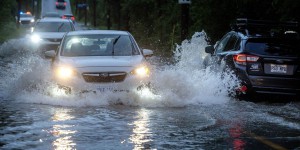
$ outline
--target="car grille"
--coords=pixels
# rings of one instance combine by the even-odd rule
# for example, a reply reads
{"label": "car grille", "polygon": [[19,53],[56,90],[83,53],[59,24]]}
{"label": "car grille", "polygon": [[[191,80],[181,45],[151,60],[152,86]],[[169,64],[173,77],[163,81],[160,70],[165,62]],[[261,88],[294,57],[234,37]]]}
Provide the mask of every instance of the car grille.
{"label": "car grille", "polygon": [[30,24],[32,22],[28,21],[21,21],[21,24]]}
{"label": "car grille", "polygon": [[82,74],[85,81],[88,82],[104,83],[115,82],[121,82],[125,79],[126,75],[126,72],[101,72],[99,73],[84,73]]}

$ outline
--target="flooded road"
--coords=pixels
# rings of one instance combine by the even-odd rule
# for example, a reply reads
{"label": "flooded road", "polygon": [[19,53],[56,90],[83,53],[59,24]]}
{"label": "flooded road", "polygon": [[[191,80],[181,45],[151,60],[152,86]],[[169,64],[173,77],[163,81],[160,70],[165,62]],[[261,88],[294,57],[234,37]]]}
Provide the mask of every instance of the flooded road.
{"label": "flooded road", "polygon": [[264,101],[256,103],[236,100],[228,96],[238,85],[239,81],[230,73],[224,74],[201,68],[201,63],[204,53],[201,52],[205,45],[203,33],[196,33],[190,41],[185,41],[174,50],[175,64],[167,65],[155,57],[148,60],[153,64],[151,80],[156,89],[156,94],[152,94],[147,91],[132,93],[110,93],[75,95],[64,95],[60,93],[52,94],[56,87],[51,81],[50,62],[38,56],[25,39],[19,39],[8,41],[0,46],[0,111],[0,149],[237,149],[300,149],[300,102],[287,100],[287,102],[273,103]]}

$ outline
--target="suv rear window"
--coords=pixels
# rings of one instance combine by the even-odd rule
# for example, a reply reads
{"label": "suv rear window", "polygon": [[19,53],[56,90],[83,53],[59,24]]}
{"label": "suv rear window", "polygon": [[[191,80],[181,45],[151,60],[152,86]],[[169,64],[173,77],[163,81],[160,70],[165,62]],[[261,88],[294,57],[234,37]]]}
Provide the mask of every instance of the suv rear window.
{"label": "suv rear window", "polygon": [[248,52],[256,54],[272,56],[295,56],[299,57],[300,55],[300,40],[298,39],[290,39],[270,38],[258,38],[256,39],[249,39],[246,44],[245,46],[245,50]]}

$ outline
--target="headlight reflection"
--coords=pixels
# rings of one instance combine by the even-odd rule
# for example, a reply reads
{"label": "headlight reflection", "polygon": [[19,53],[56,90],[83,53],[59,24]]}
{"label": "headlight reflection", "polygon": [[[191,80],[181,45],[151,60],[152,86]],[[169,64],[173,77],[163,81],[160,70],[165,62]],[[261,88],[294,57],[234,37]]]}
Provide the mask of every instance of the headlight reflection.
{"label": "headlight reflection", "polygon": [[75,149],[76,144],[72,139],[72,135],[76,133],[78,131],[72,130],[72,129],[74,125],[69,125],[64,123],[64,121],[70,120],[74,118],[74,116],[70,115],[68,110],[62,109],[64,110],[60,110],[56,111],[52,118],[53,121],[58,123],[53,125],[53,129],[51,132],[54,137],[56,137],[56,140],[53,141],[53,148],[59,150],[68,150]]}
{"label": "headlight reflection", "polygon": [[138,117],[138,120],[134,121],[132,125],[134,126],[132,135],[131,135],[130,139],[135,145],[134,144],[134,149],[152,149],[148,146],[150,146],[149,142],[153,141],[151,138],[152,134],[151,130],[149,128],[149,119],[148,112],[143,109],[141,109],[137,117]]}

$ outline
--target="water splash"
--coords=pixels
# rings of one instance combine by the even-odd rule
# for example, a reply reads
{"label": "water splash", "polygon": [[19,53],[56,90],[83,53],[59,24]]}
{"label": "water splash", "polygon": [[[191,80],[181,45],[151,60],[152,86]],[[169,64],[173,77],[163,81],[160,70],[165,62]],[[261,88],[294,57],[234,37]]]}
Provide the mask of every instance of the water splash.
{"label": "water splash", "polygon": [[231,71],[225,72],[217,71],[209,67],[204,69],[202,64],[204,59],[207,54],[205,53],[204,49],[206,45],[205,36],[206,36],[205,32],[198,32],[193,35],[192,40],[187,40],[183,41],[181,45],[177,45],[176,49],[174,52],[174,56],[177,62],[174,66],[170,66],[164,70],[157,71],[154,81],[158,90],[166,103],[167,101],[168,105],[175,106],[201,104],[213,104],[226,103],[230,99],[229,94],[236,88],[239,83],[238,79],[234,75]]}
{"label": "water splash", "polygon": [[202,65],[204,59],[207,54],[203,51],[206,45],[205,36],[205,32],[198,32],[193,35],[192,40],[186,40],[176,47],[174,54],[175,63],[162,66],[154,66],[152,72],[151,83],[155,91],[155,95],[148,89],[139,92],[121,93],[107,93],[95,94],[91,93],[82,95],[54,96],[50,93],[58,87],[51,81],[51,77],[50,64],[49,60],[42,59],[36,51],[26,46],[27,41],[23,39],[10,41],[9,43],[2,45],[0,49],[1,63],[6,64],[0,67],[6,70],[5,73],[1,72],[1,76],[6,80],[1,80],[0,89],[6,89],[5,92],[8,96],[26,103],[34,103],[56,105],[81,107],[86,106],[95,106],[120,104],[133,106],[154,107],[182,107],[190,105],[197,105],[220,104],[226,103],[230,99],[229,95],[237,86],[239,82],[232,72],[222,72],[216,71],[209,67],[204,69]]}

